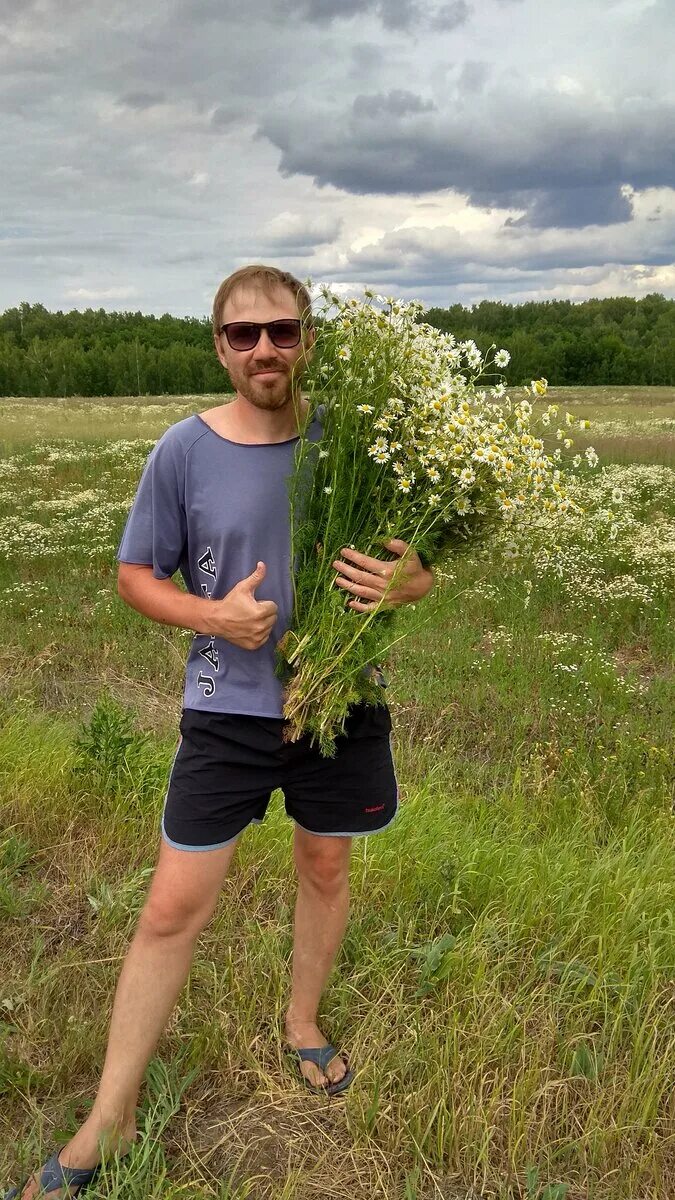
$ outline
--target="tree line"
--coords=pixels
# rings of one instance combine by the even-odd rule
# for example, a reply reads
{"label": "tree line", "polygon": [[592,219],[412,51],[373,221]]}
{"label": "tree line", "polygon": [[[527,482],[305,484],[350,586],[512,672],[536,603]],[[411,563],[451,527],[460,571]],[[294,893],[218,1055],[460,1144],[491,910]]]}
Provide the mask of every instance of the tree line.
{"label": "tree line", "polygon": [[[159,316],[95,309],[49,312],[43,305],[23,303],[0,314],[0,396],[26,396],[179,395],[229,392],[231,385],[213,350],[210,318]],[[533,302],[517,305],[487,299],[472,308],[460,305],[426,310],[421,319],[464,340],[473,339],[484,354],[493,343],[508,350],[512,358],[505,374],[511,386],[545,375],[551,385],[675,385],[675,302],[656,292],[638,300],[628,297],[593,299],[578,303],[565,300]]]}

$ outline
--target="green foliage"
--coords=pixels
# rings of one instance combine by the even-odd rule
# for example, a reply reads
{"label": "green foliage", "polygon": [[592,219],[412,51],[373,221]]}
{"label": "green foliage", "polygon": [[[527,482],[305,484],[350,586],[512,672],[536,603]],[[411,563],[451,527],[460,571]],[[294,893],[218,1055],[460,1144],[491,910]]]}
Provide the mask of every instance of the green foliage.
{"label": "green foliage", "polygon": [[105,689],[98,698],[88,722],[82,723],[75,740],[77,755],[73,769],[74,775],[93,776],[105,787],[113,787],[132,775],[134,762],[148,742],[147,735],[134,733],[132,729],[134,713],[125,708]]}
{"label": "green foliage", "polygon": [[474,339],[483,355],[494,342],[511,353],[508,375],[512,384],[528,383],[530,379],[544,375],[551,385],[652,384],[675,385],[675,302],[655,292],[639,300],[628,297],[592,299],[577,304],[567,300],[535,302],[513,305],[487,299],[470,309],[456,304],[447,308],[431,308],[423,316],[423,320],[462,339]]}
{"label": "green foliage", "polygon": [[[0,396],[214,394],[232,391],[230,380],[214,353],[210,318],[159,316],[94,309],[50,312],[42,305],[24,302],[0,314]],[[508,377],[516,385],[544,375],[551,385],[582,384],[675,385],[675,302],[656,292],[638,300],[626,296],[575,302],[565,300],[536,302],[514,305],[487,299],[470,309],[458,304],[445,308],[431,307],[422,319],[461,338],[473,338],[483,354],[494,341],[512,354]]]}
{"label": "green foliage", "polygon": [[113,928],[127,923],[138,915],[145,899],[150,879],[154,871],[154,867],[144,867],[112,885],[106,878],[93,877],[88,886],[87,899],[103,928]]}
{"label": "green foliage", "polygon": [[160,317],[127,312],[109,313],[102,309],[52,313],[39,304],[23,303],[0,314],[0,394],[20,396],[207,394],[229,392],[232,384],[214,352],[210,319],[176,318],[166,314]]}

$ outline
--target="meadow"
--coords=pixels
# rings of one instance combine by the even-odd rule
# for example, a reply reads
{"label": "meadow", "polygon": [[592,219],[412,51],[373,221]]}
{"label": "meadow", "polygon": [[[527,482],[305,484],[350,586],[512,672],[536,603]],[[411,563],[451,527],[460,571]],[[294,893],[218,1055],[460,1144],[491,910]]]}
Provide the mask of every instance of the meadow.
{"label": "meadow", "polygon": [[[322,1004],[322,1028],[350,1053],[358,1077],[343,1098],[327,1101],[302,1089],[281,1049],[281,1022],[288,993],[293,899],[290,826],[277,796],[262,826],[245,832],[213,921],[200,940],[190,979],[150,1067],[138,1114],[141,1137],[124,1169],[112,1162],[87,1196],[131,1200],[309,1200],[314,1197],[416,1200],[662,1200],[675,1194],[675,813],[673,806],[673,588],[675,576],[675,388],[551,388],[547,397],[593,422],[586,439],[601,455],[601,466],[577,481],[587,514],[551,529],[546,546],[506,537],[498,547],[443,565],[434,593],[403,618],[411,632],[393,651],[387,674],[402,809],[387,833],[355,842],[351,924]],[[175,745],[189,632],[152,624],[117,597],[115,550],[148,451],[169,423],[221,402],[221,397],[63,399],[0,399],[0,1190],[75,1129],[92,1102],[102,1060],[115,982],[157,858],[161,807]]]}

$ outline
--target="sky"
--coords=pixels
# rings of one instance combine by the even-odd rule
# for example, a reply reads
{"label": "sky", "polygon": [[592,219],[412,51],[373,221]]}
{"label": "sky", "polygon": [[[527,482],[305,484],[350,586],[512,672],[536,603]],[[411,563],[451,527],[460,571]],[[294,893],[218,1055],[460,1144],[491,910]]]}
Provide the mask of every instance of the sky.
{"label": "sky", "polygon": [[259,0],[85,0],[0,0],[0,311],[25,300],[55,309],[92,308],[206,316],[220,280],[247,262],[275,264],[317,287],[324,282],[345,296],[362,294],[364,288],[437,306],[494,299],[510,302],[662,293],[675,298],[675,1],[671,0]]}

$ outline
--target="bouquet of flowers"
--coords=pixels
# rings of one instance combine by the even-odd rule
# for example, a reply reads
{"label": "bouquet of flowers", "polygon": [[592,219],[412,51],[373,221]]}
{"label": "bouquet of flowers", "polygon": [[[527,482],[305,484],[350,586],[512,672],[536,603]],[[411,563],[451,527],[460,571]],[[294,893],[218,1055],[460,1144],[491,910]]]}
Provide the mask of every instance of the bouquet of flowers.
{"label": "bouquet of flowers", "polygon": [[[337,309],[335,316],[318,324],[314,356],[304,380],[311,406],[299,440],[291,486],[292,551],[295,565],[293,622],[278,646],[278,672],[285,681],[285,714],[290,741],[310,731],[324,754],[331,755],[351,703],[381,701],[381,690],[372,670],[392,643],[393,610],[386,607],[386,595],[374,611],[360,612],[346,606],[343,592],[333,586],[336,574],[333,562],[347,545],[382,559],[384,542],[399,537],[432,564],[447,550],[459,551],[511,523],[527,521],[535,511],[579,511],[563,487],[562,453],[572,445],[569,433],[575,419],[568,412],[553,449],[536,433],[532,399],[546,393],[546,380],[533,381],[528,395],[512,400],[501,377],[487,389],[478,385],[509,364],[506,349],[484,359],[473,341],[462,341],[421,321],[423,304],[382,297],[366,289],[363,300],[344,301],[325,287],[320,290],[327,310]],[[319,443],[306,437],[309,421],[319,405],[323,431]],[[551,405],[542,416],[545,431],[558,411]]]}

